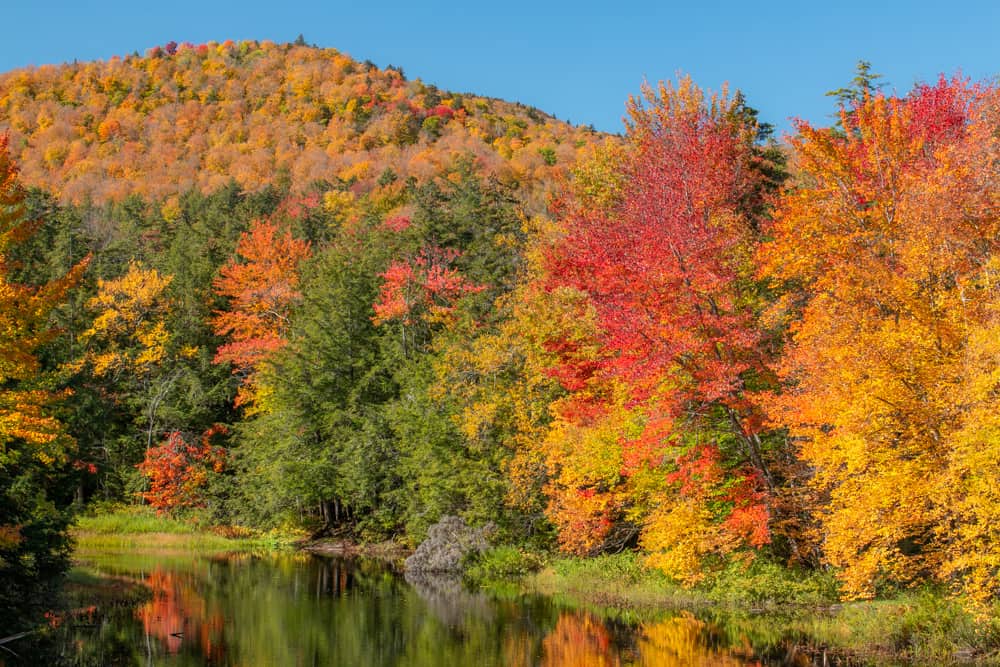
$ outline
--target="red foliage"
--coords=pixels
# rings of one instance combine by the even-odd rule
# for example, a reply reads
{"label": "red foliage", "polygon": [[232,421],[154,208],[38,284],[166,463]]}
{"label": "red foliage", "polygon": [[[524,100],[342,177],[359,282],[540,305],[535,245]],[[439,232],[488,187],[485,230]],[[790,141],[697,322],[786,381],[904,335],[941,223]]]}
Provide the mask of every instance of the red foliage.
{"label": "red foliage", "polygon": [[454,311],[454,302],[466,295],[481,292],[485,287],[470,282],[455,269],[448,266],[458,255],[457,251],[451,251],[434,248],[426,248],[413,261],[394,261],[382,275],[384,281],[379,300],[374,306],[374,323],[380,324],[393,320],[401,320],[406,324],[411,324],[424,315],[440,318]]}
{"label": "red foliage", "polygon": [[225,426],[215,425],[204,432],[198,444],[188,443],[180,432],[176,431],[169,434],[167,440],[162,444],[147,450],[145,460],[136,467],[150,480],[150,490],[142,493],[142,498],[160,513],[188,507],[200,507],[203,503],[201,492],[206,483],[209,471],[221,472],[225,464],[225,449],[211,444],[214,437],[228,433]]}
{"label": "red foliage", "polygon": [[409,217],[400,215],[401,216],[395,216],[385,219],[382,224],[388,230],[399,233],[404,231],[411,226],[411,221]]}
{"label": "red foliage", "polygon": [[576,355],[574,340],[549,342],[548,351],[557,352],[561,363],[549,371],[570,391],[580,395],[564,403],[583,418],[594,413],[595,386],[604,383],[626,388],[630,407],[641,407],[647,417],[643,433],[622,442],[622,476],[660,467],[686,423],[717,410],[744,448],[723,454],[715,443],[701,445],[682,457],[671,456],[679,468],[670,481],[680,484],[680,494],[708,501],[729,501],[734,510],[717,518],[753,546],[768,541],[765,477],[754,468],[762,466],[755,438],[762,420],[745,393],[744,380],[749,372],[764,373],[769,360],[750,297],[745,291],[748,271],[744,264],[756,237],[748,203],[760,200],[752,127],[726,98],[707,103],[694,88],[683,83],[679,89],[661,88],[658,94],[646,91],[653,108],[632,104],[631,152],[626,161],[620,202],[608,211],[570,202],[565,206],[566,236],[547,250],[548,288],[570,287],[587,294],[597,316],[603,352],[597,357]]}
{"label": "red foliage", "polygon": [[971,88],[957,77],[949,81],[942,76],[935,85],[922,84],[916,86],[906,99],[907,105],[912,112],[911,133],[933,145],[956,139],[969,121],[969,106],[974,96],[975,87]]}
{"label": "red foliage", "polygon": [[454,116],[455,112],[452,108],[444,105],[438,105],[425,111],[425,116],[436,116],[445,119],[450,119]]}
{"label": "red foliage", "polygon": [[693,118],[677,127],[644,137],[628,177],[629,189],[622,208],[615,217],[582,213],[571,219],[567,240],[550,255],[551,273],[556,284],[568,284],[590,294],[606,336],[605,345],[616,353],[606,363],[607,372],[628,382],[636,400],[646,400],[662,383],[663,378],[682,372],[691,378],[668,397],[676,414],[688,400],[732,400],[741,385],[740,375],[755,363],[754,352],[759,339],[750,313],[738,305],[737,272],[732,260],[743,240],[734,208],[747,187],[743,170],[748,160],[745,147],[729,128]]}

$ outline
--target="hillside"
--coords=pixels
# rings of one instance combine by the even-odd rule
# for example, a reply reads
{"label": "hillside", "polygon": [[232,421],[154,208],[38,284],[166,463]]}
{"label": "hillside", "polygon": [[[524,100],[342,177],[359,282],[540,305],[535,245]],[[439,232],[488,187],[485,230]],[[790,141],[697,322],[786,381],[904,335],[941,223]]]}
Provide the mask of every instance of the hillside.
{"label": "hillside", "polygon": [[192,188],[208,194],[233,180],[253,192],[278,179],[300,192],[317,182],[366,190],[390,168],[396,176],[423,179],[450,171],[457,155],[475,155],[478,171],[521,186],[523,199],[537,209],[554,178],[575,160],[580,149],[601,136],[587,128],[573,127],[531,107],[484,97],[442,91],[419,80],[407,80],[402,71],[359,62],[336,50],[261,41],[169,45],[108,61],[39,66],[0,74],[0,130],[9,129],[11,150],[25,184],[53,191],[63,203],[118,201],[133,193],[157,200]]}

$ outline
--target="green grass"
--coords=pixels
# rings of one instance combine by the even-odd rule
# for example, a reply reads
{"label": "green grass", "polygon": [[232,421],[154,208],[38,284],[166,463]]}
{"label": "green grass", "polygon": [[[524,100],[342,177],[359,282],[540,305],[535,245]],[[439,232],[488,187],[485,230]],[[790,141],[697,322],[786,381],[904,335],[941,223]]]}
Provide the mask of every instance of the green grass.
{"label": "green grass", "polygon": [[831,644],[845,647],[860,646],[875,654],[903,655],[913,660],[929,664],[942,660],[966,657],[983,660],[1000,658],[1000,616],[978,620],[957,600],[932,587],[927,587],[902,593],[892,599],[844,604],[831,618],[832,622],[820,623],[813,629],[813,634]]}
{"label": "green grass", "polygon": [[90,533],[109,534],[136,534],[153,533],[192,534],[202,531],[201,527],[192,519],[185,520],[157,514],[146,506],[118,506],[108,513],[101,513],[90,516],[79,516],[76,526],[77,530]]}
{"label": "green grass", "polygon": [[666,610],[686,608],[705,603],[703,597],[683,588],[658,571],[648,569],[643,566],[641,556],[633,552],[624,552],[620,554],[598,556],[591,558],[555,558],[539,571],[524,578],[523,583],[526,590],[551,597],[560,603],[589,609],[603,615],[613,615],[627,621],[638,622],[660,615]]}
{"label": "green grass", "polygon": [[264,531],[232,526],[209,526],[200,522],[196,516],[186,517],[172,517],[158,514],[148,507],[138,506],[119,506],[108,511],[93,515],[79,517],[72,531],[77,547],[84,550],[103,549],[116,549],[132,547],[207,550],[224,550],[258,548],[269,549],[291,548],[298,541],[304,538],[304,534],[291,531]]}

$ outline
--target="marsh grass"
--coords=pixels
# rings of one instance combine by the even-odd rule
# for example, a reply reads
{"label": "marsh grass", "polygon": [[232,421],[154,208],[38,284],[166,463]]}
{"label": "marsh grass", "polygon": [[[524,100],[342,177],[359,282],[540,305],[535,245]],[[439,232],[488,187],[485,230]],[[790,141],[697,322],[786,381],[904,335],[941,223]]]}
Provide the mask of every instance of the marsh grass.
{"label": "marsh grass", "polygon": [[304,533],[288,530],[261,531],[239,526],[210,526],[201,522],[196,515],[185,517],[173,517],[156,514],[151,508],[139,506],[120,506],[97,514],[79,517],[72,531],[78,550],[138,548],[151,549],[175,549],[205,551],[218,551],[252,549],[289,549],[306,537]]}

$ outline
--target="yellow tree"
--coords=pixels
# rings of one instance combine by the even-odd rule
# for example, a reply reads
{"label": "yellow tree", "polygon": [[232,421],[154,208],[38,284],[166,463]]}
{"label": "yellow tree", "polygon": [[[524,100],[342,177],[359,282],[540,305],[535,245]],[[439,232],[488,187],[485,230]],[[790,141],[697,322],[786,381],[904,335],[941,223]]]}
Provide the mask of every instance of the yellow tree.
{"label": "yellow tree", "polygon": [[[970,520],[954,512],[955,493],[969,501],[983,492],[982,477],[958,473],[959,486],[946,493],[939,484],[956,465],[968,468],[975,456],[957,456],[957,445],[981,447],[990,421],[970,420],[972,406],[986,407],[985,394],[968,387],[970,366],[990,377],[988,358],[969,349],[972,333],[984,323],[982,302],[997,299],[989,274],[999,237],[995,167],[998,155],[991,102],[996,95],[958,81],[941,81],[933,86],[919,86],[907,97],[867,96],[842,113],[843,132],[801,124],[793,145],[801,171],[800,186],[785,195],[772,230],[774,240],[760,254],[764,270],[789,290],[775,311],[793,320],[790,343],[780,371],[789,389],[772,403],[771,417],[789,428],[813,474],[822,528],[817,537],[829,562],[839,568],[847,597],[872,597],[880,582],[912,582],[948,570],[948,551],[955,547],[955,527]],[[982,532],[968,535],[971,543],[983,540]]]}
{"label": "yellow tree", "polygon": [[[178,375],[169,362],[174,355],[166,320],[171,310],[171,302],[166,291],[172,279],[133,261],[124,275],[116,279],[98,281],[98,292],[86,305],[96,315],[92,325],[80,337],[89,347],[79,366],[89,365],[94,375],[109,381],[122,401],[140,405],[143,418],[146,450],[151,447],[156,436],[159,410],[171,391]],[[178,350],[179,356],[192,356],[196,350]]]}
{"label": "yellow tree", "polygon": [[54,390],[36,355],[38,348],[54,334],[48,325],[50,313],[84,271],[86,260],[72,269],[63,279],[36,288],[11,282],[10,249],[32,232],[35,226],[25,217],[24,192],[17,181],[17,170],[8,155],[6,135],[0,136],[0,614],[10,630],[33,621],[25,607],[40,604],[39,586],[62,571],[66,564],[66,507],[60,507],[54,489],[68,481],[59,474],[72,452],[73,442],[52,412],[52,406],[62,394]]}
{"label": "yellow tree", "polygon": [[32,384],[42,372],[35,353],[39,346],[50,338],[54,332],[48,327],[48,315],[64,296],[67,290],[78,281],[89,259],[78,265],[61,280],[39,287],[34,287],[10,282],[8,256],[12,247],[30,235],[36,226],[25,217],[24,192],[17,180],[17,168],[9,158],[6,135],[0,135],[0,386],[5,387],[0,393],[0,465],[14,462],[24,456],[34,456],[47,465],[63,455],[59,446],[63,432],[62,425],[48,413],[48,407],[58,395]]}

